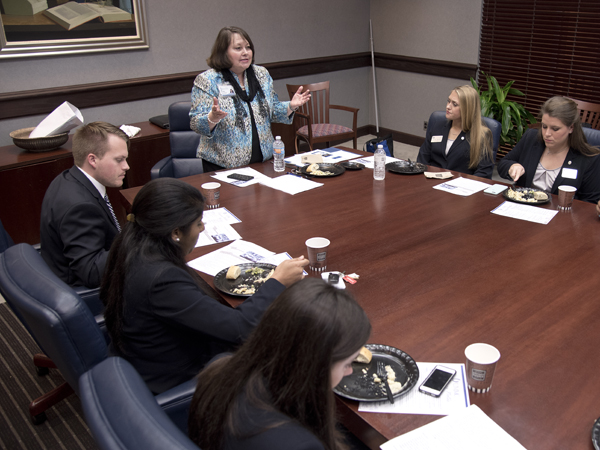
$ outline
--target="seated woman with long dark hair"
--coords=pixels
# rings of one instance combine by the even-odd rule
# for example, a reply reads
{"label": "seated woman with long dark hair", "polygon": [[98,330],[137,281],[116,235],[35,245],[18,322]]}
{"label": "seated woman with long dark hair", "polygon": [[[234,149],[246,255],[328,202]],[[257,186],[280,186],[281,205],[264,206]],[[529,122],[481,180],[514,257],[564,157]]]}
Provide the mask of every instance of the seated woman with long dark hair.
{"label": "seated woman with long dark hair", "polygon": [[539,115],[541,126],[540,130],[529,129],[517,144],[498,164],[498,172],[501,177],[513,180],[520,186],[537,188],[558,195],[558,185],[568,185],[577,188],[574,198],[595,203],[600,200],[600,150],[588,144],[582,129],[577,103],[565,97],[556,96],[549,99],[542,105]]}
{"label": "seated woman with long dark hair", "polygon": [[186,256],[192,251],[203,228],[202,217],[204,205],[202,194],[194,187],[177,179],[161,178],[147,183],[135,197],[127,224],[112,244],[101,288],[101,297],[106,306],[105,315],[106,323],[111,339],[110,352],[125,358],[135,367],[154,393],[160,393],[194,377],[211,358],[224,351],[230,351],[243,342],[258,323],[266,309],[284,289],[303,278],[303,268],[309,261],[302,257],[282,262],[257,293],[236,308],[231,308],[206,295],[198,283],[200,276],[186,264]]}
{"label": "seated woman with long dark hair", "polygon": [[370,335],[371,326],[363,310],[347,291],[337,289],[319,279],[306,278],[284,291],[269,308],[258,326],[244,345],[235,353],[217,360],[200,373],[196,392],[192,401],[189,420],[189,436],[204,450],[330,449],[346,449],[344,439],[336,429],[334,388],[345,375],[352,373],[351,363]]}

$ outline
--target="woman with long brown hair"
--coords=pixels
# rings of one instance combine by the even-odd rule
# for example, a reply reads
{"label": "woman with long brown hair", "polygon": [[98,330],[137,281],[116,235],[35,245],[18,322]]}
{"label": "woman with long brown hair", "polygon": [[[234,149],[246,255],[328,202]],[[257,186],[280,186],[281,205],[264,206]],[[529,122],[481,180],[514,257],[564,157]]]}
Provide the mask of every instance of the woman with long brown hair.
{"label": "woman with long brown hair", "polygon": [[520,186],[537,188],[558,195],[558,185],[568,185],[577,188],[575,198],[595,203],[600,200],[600,150],[588,144],[582,129],[580,117],[576,102],[565,97],[556,96],[549,99],[542,105],[539,116],[542,128],[528,130],[514,148],[498,164],[498,172],[501,177],[512,179]]}
{"label": "woman with long brown hair", "polygon": [[235,354],[218,359],[200,373],[196,392],[191,405],[189,423],[190,438],[204,450],[326,449],[331,450],[347,448],[341,435],[336,429],[334,388],[344,376],[352,372],[351,363],[369,337],[371,328],[368,318],[362,309],[347,291],[337,289],[319,279],[306,278],[284,291],[267,310],[261,322],[244,345]]}

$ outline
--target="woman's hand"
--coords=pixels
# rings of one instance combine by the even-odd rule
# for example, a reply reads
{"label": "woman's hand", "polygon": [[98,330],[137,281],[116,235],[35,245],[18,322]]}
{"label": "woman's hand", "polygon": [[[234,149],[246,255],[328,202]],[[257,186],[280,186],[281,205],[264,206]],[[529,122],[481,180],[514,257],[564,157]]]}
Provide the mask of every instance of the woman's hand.
{"label": "woman's hand", "polygon": [[223,118],[227,116],[228,112],[221,111],[218,103],[218,99],[215,97],[213,97],[213,104],[211,110],[208,115],[208,120],[211,131]]}
{"label": "woman's hand", "polygon": [[508,171],[508,175],[512,178],[512,180],[516,182],[525,172],[525,171],[524,167],[520,164],[516,163],[512,165],[511,166]]}
{"label": "woman's hand", "polygon": [[289,107],[291,111],[294,111],[304,104],[310,100],[311,96],[310,91],[303,92],[303,86],[300,86],[290,102]]}
{"label": "woman's hand", "polygon": [[596,209],[599,216],[600,216],[600,202],[599,200],[596,206]]}
{"label": "woman's hand", "polygon": [[299,257],[284,261],[277,266],[272,276],[272,277],[287,287],[304,278],[303,271],[304,267],[309,263],[308,259],[305,259],[303,255]]}

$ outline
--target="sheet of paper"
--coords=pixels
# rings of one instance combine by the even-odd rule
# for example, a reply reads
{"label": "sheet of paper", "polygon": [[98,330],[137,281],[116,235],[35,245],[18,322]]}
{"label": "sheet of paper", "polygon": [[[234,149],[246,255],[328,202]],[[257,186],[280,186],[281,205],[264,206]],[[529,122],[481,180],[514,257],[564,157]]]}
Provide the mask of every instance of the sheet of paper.
{"label": "sheet of paper", "polygon": [[440,184],[432,187],[433,188],[461,196],[469,196],[475,193],[483,190],[490,186],[490,184],[462,177],[459,177],[454,179]]}
{"label": "sheet of paper", "polygon": [[[366,168],[374,169],[374,156],[371,156],[367,157],[363,157],[359,159],[354,160],[354,162],[360,163],[364,164]],[[400,159],[388,156],[386,156],[386,164],[396,161],[400,161]]]}
{"label": "sheet of paper", "polygon": [[[389,401],[375,402],[360,402],[358,411],[369,412],[413,414],[447,415],[459,410],[461,410],[469,406],[470,402],[466,380],[464,364],[448,363],[436,363],[416,362],[419,369],[419,379],[416,385],[407,394],[395,399],[395,403],[391,404]],[[417,389],[437,364],[455,369],[457,371],[450,384],[443,392],[441,396],[437,398],[424,394]]]}
{"label": "sheet of paper", "polygon": [[[271,178],[259,172],[252,168],[248,167],[243,167],[230,170],[216,172],[212,177],[220,181],[234,185],[240,187],[244,187],[252,185],[258,183],[264,179],[269,179]],[[251,176],[255,177],[251,180],[247,181],[236,180],[228,177],[229,175],[234,173]]]}
{"label": "sheet of paper", "polygon": [[210,245],[221,242],[226,242],[242,238],[237,231],[231,227],[231,224],[240,223],[240,220],[226,208],[222,207],[211,210],[204,211],[202,219],[204,224],[205,229],[199,236],[195,247]]}
{"label": "sheet of paper", "polygon": [[319,187],[324,185],[320,183],[290,174],[283,175],[273,178],[268,178],[259,182],[268,187],[285,192],[289,194],[293,195]]}
{"label": "sheet of paper", "polygon": [[204,223],[205,229],[199,236],[195,247],[199,247],[209,245],[241,239],[241,235],[229,224],[221,222],[213,222],[211,223]]}
{"label": "sheet of paper", "polygon": [[381,445],[381,450],[479,450],[483,449],[490,450],[526,450],[523,446],[488,416],[477,405],[472,405],[467,408],[423,426],[417,429],[397,437]]}
{"label": "sheet of paper", "polygon": [[241,220],[238,218],[225,207],[221,207],[219,208],[206,210],[203,212],[202,219],[205,224],[210,223],[219,222],[229,224],[241,223]]}
{"label": "sheet of paper", "polygon": [[490,212],[499,215],[541,224],[548,224],[555,216],[559,212],[556,210],[551,210],[534,206],[505,201],[499,206]]}
{"label": "sheet of paper", "polygon": [[233,242],[231,244],[188,262],[188,265],[194,269],[200,271],[209,275],[214,276],[221,270],[230,266],[240,264],[251,262],[261,261],[275,253],[254,244],[240,239]]}
{"label": "sheet of paper", "polygon": [[286,164],[293,164],[301,167],[301,166],[305,165],[301,162],[301,155],[313,154],[317,155],[321,155],[324,163],[335,163],[353,159],[359,157],[360,155],[355,153],[335,148],[328,148],[326,149],[321,149],[294,155],[285,159]]}

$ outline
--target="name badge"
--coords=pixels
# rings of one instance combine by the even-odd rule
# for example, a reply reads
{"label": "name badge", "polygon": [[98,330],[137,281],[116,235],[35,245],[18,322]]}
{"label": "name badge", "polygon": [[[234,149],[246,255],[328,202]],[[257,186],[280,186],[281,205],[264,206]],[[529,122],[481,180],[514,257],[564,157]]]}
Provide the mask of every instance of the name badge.
{"label": "name badge", "polygon": [[432,136],[431,140],[431,144],[432,143],[442,142],[443,138],[442,134],[437,136]]}
{"label": "name badge", "polygon": [[233,86],[229,83],[225,83],[221,84],[218,84],[218,88],[220,96],[227,97],[231,97],[235,96],[235,92]]}
{"label": "name badge", "polygon": [[562,171],[562,177],[564,178],[573,179],[577,179],[577,173],[578,173],[577,169],[563,168]]}

